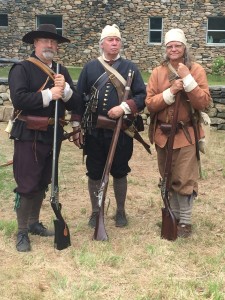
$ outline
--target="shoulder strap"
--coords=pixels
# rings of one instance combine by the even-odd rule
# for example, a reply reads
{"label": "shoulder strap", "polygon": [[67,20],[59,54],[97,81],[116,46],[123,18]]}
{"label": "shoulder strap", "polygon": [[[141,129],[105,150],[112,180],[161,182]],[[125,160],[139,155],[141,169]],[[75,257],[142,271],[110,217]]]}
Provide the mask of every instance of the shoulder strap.
{"label": "shoulder strap", "polygon": [[125,88],[126,84],[126,81],[116,69],[112,67],[103,60],[102,56],[98,57],[98,59],[102,65],[103,65],[105,69],[109,71],[110,73],[114,74],[117,78],[123,85]]}
{"label": "shoulder strap", "polygon": [[37,66],[43,71],[54,81],[54,77],[52,76],[56,73],[46,65],[39,60],[33,57],[29,57],[28,59],[27,57],[27,60],[33,63]]}

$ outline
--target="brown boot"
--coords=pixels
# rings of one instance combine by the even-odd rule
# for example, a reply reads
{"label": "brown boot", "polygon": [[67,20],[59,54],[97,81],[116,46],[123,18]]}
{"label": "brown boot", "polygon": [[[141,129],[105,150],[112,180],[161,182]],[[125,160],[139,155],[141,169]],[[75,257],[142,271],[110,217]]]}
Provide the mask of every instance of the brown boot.
{"label": "brown boot", "polygon": [[191,235],[192,231],[192,225],[190,224],[184,224],[180,223],[182,224],[178,224],[177,229],[177,236],[183,238],[187,238]]}

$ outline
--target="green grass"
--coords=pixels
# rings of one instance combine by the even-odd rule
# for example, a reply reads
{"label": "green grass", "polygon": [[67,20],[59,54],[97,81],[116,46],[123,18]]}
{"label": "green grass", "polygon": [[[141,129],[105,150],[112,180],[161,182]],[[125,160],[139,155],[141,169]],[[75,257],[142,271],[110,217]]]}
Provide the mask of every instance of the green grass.
{"label": "green grass", "polygon": [[[225,85],[225,76],[212,75],[210,74],[206,77],[208,78],[208,82],[210,86],[217,85]],[[79,76],[82,69],[81,67],[68,67],[69,72],[73,80],[77,80]],[[8,77],[9,67],[1,67],[0,65],[0,78],[6,78]],[[150,75],[150,73],[146,71],[142,71],[144,72],[141,72],[144,82],[147,83]]]}

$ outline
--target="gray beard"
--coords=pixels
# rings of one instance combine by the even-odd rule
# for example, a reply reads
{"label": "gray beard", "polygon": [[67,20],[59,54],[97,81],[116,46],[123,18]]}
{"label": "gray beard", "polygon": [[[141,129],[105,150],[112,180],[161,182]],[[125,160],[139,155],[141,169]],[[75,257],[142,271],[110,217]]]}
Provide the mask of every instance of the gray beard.
{"label": "gray beard", "polygon": [[44,56],[46,60],[53,60],[55,53],[53,52],[48,51],[44,51],[43,53],[43,57]]}

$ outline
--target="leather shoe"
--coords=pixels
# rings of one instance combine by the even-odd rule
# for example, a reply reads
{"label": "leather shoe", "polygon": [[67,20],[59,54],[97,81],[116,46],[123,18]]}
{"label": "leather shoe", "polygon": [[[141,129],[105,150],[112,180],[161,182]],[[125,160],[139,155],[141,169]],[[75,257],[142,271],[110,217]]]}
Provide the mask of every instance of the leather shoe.
{"label": "leather shoe", "polygon": [[177,236],[183,238],[187,238],[191,235],[192,231],[192,225],[190,224],[184,224],[182,223],[178,225],[177,228]]}
{"label": "leather shoe", "polygon": [[55,235],[54,234],[54,231],[50,230],[49,230],[40,222],[36,222],[28,226],[28,232],[32,234],[33,235],[38,235],[46,237],[51,236]]}
{"label": "leather shoe", "polygon": [[115,218],[116,223],[115,226],[118,227],[123,227],[127,225],[128,224],[126,216],[125,211],[121,211],[117,210]]}
{"label": "leather shoe", "polygon": [[17,237],[16,247],[17,251],[22,252],[26,252],[31,251],[30,241],[28,235],[28,233],[23,231],[19,231],[21,232],[18,232]]}

